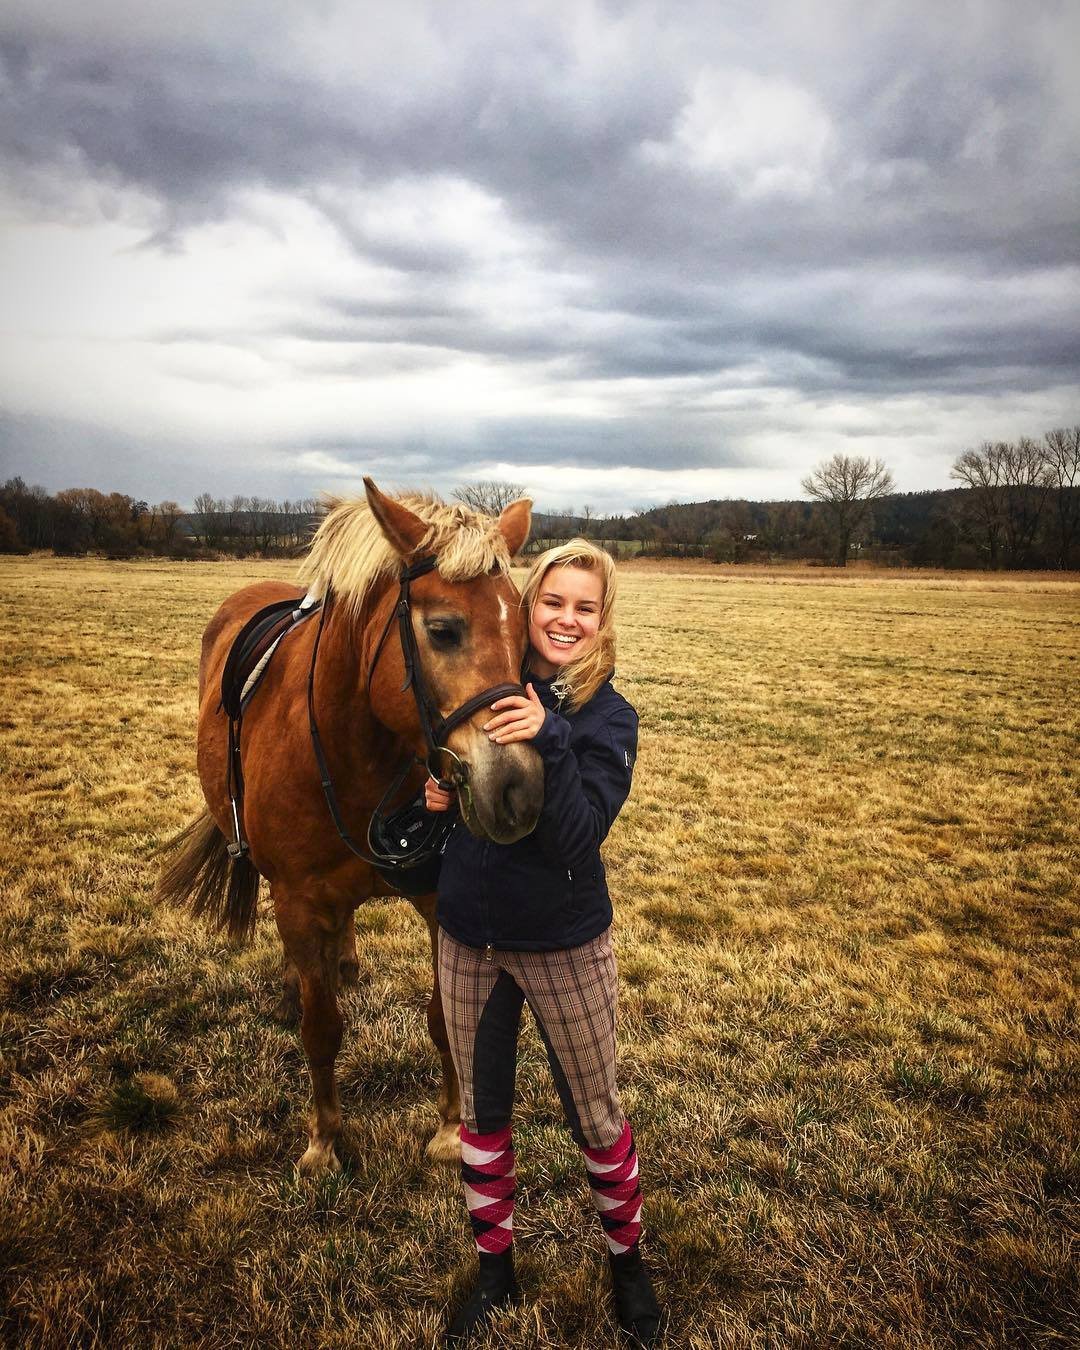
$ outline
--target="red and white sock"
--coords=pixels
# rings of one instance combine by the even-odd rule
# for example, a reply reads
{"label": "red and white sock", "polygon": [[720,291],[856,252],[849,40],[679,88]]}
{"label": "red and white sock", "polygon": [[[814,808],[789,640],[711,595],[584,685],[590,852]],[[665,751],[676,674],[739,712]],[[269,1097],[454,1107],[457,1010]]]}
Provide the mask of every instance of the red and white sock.
{"label": "red and white sock", "polygon": [[473,1133],[463,1123],[460,1130],[461,1152],[461,1172],[466,1202],[477,1247],[480,1252],[501,1254],[511,1245],[515,1186],[515,1164],[510,1127],[486,1134]]}
{"label": "red and white sock", "polygon": [[591,1193],[599,1215],[609,1249],[614,1254],[624,1253],[637,1244],[641,1233],[641,1208],[642,1200],[639,1183],[637,1155],[629,1121],[625,1121],[621,1137],[608,1148],[583,1147]]}

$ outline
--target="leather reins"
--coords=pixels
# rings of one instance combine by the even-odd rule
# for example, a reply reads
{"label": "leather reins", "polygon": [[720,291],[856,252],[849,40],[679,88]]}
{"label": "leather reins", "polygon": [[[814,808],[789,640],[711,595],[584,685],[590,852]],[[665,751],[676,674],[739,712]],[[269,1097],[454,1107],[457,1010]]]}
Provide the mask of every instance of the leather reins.
{"label": "leather reins", "polygon": [[[436,756],[449,755],[454,762],[451,783],[468,792],[468,765],[442,743],[450,732],[490,701],[510,695],[525,695],[521,683],[502,683],[475,694],[446,716],[442,716],[428,689],[412,623],[409,590],[412,581],[436,568],[436,555],[428,555],[409,565],[403,563],[399,578],[399,597],[383,628],[368,671],[367,690],[369,697],[376,666],[395,618],[398,624],[406,674],[400,692],[411,687],[428,752],[425,758],[407,753],[400,769],[376,807],[369,822],[366,852],[347,832],[319,732],[314,707],[314,682],[319,645],[332,597],[329,592],[323,601],[309,669],[307,696],[310,734],[325,798],[339,836],[352,853],[367,862],[386,867],[403,862],[402,856],[378,850],[371,841],[371,828],[412,768],[424,764],[432,778],[445,785]],[[414,865],[415,852],[409,856],[410,865]]]}

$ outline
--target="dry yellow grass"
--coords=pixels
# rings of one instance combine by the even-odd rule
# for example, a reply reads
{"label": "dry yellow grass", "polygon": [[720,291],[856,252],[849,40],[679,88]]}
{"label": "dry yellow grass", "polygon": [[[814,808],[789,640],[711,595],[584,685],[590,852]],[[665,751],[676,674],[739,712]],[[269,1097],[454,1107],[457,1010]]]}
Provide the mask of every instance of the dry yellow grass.
{"label": "dry yellow grass", "polygon": [[[1078,1074],[1076,1008],[1080,582],[1054,579],[629,567],[622,573],[620,685],[642,714],[636,786],[607,848],[620,968],[621,1085],[642,1153],[647,1240],[678,1346],[1063,1346],[1077,1343]],[[239,953],[180,914],[154,911],[149,851],[200,807],[192,754],[198,634],[224,594],[281,566],[124,564],[2,559],[0,752],[7,786],[1,860],[0,1258],[4,1336],[22,1345],[432,1345],[471,1268],[471,1244],[455,1175],[424,1165],[437,1073],[422,1014],[429,978],[425,931],[403,902],[368,906],[358,916],[361,986],[346,992],[344,1175],[311,1185],[294,1177],[309,1094],[297,1037],[273,1022],[280,949],[265,913],[253,946]],[[518,1250],[527,1305],[500,1323],[504,1345],[612,1345],[600,1234],[534,1031],[523,1038],[516,1137],[519,1156]]]}

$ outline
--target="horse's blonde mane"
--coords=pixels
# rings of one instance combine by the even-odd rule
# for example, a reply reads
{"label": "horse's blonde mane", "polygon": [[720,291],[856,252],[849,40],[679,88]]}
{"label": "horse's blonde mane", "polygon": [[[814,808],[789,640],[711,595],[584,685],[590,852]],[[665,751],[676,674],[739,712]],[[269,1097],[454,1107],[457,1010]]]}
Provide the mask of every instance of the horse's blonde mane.
{"label": "horse's blonde mane", "polygon": [[[381,579],[397,575],[402,558],[384,534],[364,495],[350,498],[328,497],[328,513],[313,536],[298,577],[312,595],[324,596],[329,589],[354,612],[358,612],[366,596]],[[394,495],[394,499],[424,521],[429,527],[419,544],[419,554],[436,553],[438,573],[449,582],[464,581],[493,570],[508,573],[510,565],[508,547],[497,521],[460,503],[446,503],[430,492],[409,491]]]}

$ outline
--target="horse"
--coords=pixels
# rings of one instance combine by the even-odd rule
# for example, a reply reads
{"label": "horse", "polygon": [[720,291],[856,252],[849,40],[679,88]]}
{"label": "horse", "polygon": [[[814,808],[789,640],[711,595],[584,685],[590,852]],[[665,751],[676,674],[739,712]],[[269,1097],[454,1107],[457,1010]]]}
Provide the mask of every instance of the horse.
{"label": "horse", "polygon": [[[527,631],[509,565],[528,537],[531,503],[525,498],[509,504],[497,519],[427,493],[384,494],[365,476],[365,497],[332,499],[300,569],[301,588],[274,581],[252,584],[226,598],[204,631],[200,660],[197,768],[207,809],[169,844],[157,891],[162,902],[188,905],[240,940],[253,933],[260,878],[266,879],[286,960],[284,1008],[300,1006],[302,1041],[311,1077],[312,1101],[308,1143],[297,1167],[308,1176],[340,1169],[335,1146],[343,1122],[334,1068],[344,1030],[337,997],[340,981],[356,974],[354,912],[366,899],[397,894],[354,841],[367,838],[367,826],[403,759],[411,761],[402,789],[415,795],[427,774],[422,755],[431,748],[420,683],[438,715],[451,708],[466,713],[444,739],[470,789],[458,794],[462,820],[476,836],[509,844],[533,830],[544,798],[542,762],[529,744],[494,745],[482,729],[492,700],[475,697],[500,685],[519,685]],[[221,702],[222,670],[239,631],[265,605],[305,595],[322,601],[322,613],[285,634],[244,712],[238,754],[243,793],[234,810],[228,718]],[[428,1031],[442,1061],[438,1128],[425,1147],[431,1161],[451,1163],[459,1158],[460,1100],[439,996],[435,894],[407,897],[428,925],[434,986],[427,1008]],[[338,797],[339,833],[313,744],[308,708]]]}

